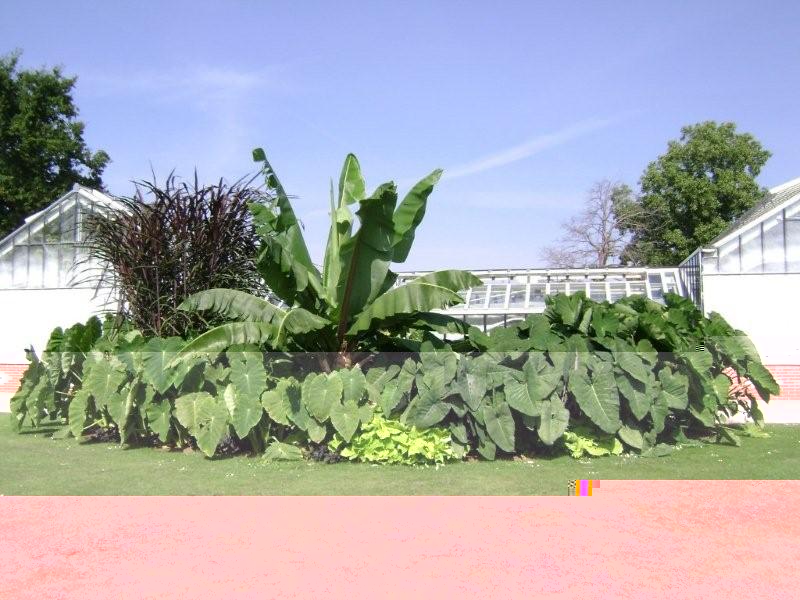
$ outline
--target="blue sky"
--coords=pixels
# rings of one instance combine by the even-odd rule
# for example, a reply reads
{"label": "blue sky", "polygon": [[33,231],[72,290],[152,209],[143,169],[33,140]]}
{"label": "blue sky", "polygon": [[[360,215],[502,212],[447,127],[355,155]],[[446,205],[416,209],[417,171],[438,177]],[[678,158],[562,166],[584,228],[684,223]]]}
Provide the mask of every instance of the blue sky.
{"label": "blue sky", "polygon": [[329,180],[337,175],[346,152],[357,153],[370,188],[393,178],[403,190],[438,166],[447,174],[432,196],[426,218],[405,268],[489,268],[541,266],[541,248],[559,237],[558,225],[579,209],[591,184],[604,177],[635,185],[646,164],[661,154],[683,125],[707,119],[736,121],[740,130],[754,134],[774,154],[758,180],[768,187],[800,175],[800,3],[794,2],[365,2],[40,2],[28,0],[4,2],[0,24],[1,53],[22,48],[24,67],[61,65],[79,78],[75,94],[90,146],[107,150],[113,158],[104,178],[113,194],[130,195],[133,180],[171,171],[190,177],[196,166],[203,180],[234,179],[253,171],[250,149],[263,145],[303,219],[312,254],[320,261],[326,235]]}

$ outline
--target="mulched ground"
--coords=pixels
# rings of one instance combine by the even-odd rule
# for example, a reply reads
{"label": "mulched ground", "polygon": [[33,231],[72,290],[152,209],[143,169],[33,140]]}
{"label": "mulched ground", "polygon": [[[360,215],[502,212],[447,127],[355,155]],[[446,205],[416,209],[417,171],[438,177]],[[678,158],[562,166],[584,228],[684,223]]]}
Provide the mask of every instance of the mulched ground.
{"label": "mulched ground", "polygon": [[654,481],[603,481],[593,497],[216,497],[0,497],[0,599],[142,598],[510,598],[714,598],[798,598],[800,551],[800,482]]}

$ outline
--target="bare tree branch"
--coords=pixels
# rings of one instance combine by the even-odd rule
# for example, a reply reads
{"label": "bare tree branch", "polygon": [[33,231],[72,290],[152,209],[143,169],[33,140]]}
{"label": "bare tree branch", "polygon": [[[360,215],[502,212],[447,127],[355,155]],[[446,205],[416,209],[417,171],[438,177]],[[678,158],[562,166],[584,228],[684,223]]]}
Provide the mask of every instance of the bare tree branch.
{"label": "bare tree branch", "polygon": [[[590,188],[582,212],[561,225],[563,235],[555,245],[546,247],[543,252],[544,259],[548,266],[559,268],[601,267],[620,264],[622,252],[628,240],[629,221],[638,221],[641,217],[634,208],[637,204],[632,199],[632,193],[629,187],[620,183],[602,179]],[[622,206],[625,210],[617,210]]]}

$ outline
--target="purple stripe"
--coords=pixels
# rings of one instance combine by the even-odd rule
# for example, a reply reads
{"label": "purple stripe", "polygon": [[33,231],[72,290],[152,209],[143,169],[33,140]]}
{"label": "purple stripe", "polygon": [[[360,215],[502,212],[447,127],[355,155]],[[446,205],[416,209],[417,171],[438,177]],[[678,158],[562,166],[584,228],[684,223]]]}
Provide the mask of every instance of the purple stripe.
{"label": "purple stripe", "polygon": [[588,496],[588,480],[579,480],[580,486],[580,496]]}

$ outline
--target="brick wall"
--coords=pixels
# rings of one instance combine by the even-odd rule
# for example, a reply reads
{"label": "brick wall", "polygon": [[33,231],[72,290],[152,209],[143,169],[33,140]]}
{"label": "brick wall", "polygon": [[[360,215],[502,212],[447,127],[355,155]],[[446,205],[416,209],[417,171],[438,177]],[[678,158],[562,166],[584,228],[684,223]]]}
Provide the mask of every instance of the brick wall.
{"label": "brick wall", "polygon": [[781,394],[772,398],[782,400],[796,400],[800,401],[800,365],[769,365],[768,367],[779,385],[781,389]]}
{"label": "brick wall", "polygon": [[27,364],[0,364],[0,393],[15,393],[18,389],[20,380],[27,367]]}

